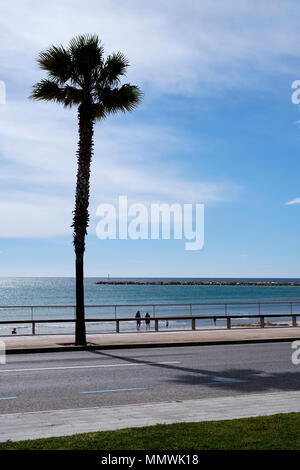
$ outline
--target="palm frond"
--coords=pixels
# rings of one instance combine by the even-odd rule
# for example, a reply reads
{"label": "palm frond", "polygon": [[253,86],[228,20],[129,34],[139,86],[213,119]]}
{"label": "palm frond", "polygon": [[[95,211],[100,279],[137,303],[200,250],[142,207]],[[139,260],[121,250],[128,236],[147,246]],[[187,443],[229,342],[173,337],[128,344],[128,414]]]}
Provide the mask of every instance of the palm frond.
{"label": "palm frond", "polygon": [[100,72],[98,80],[102,85],[107,86],[107,85],[112,86],[116,86],[120,81],[120,77],[125,75],[128,67],[129,66],[129,62],[125,55],[120,52],[112,54],[108,56]]}
{"label": "palm frond", "polygon": [[47,50],[40,53],[38,60],[39,65],[41,69],[47,71],[49,78],[55,81],[59,84],[63,84],[71,77],[72,71],[72,59],[70,53],[61,45],[57,46],[52,46]]}
{"label": "palm frond", "polygon": [[91,77],[93,71],[99,67],[102,67],[103,63],[103,57],[104,49],[97,35],[83,35],[73,38],[70,42],[69,47],[69,51],[71,56],[74,69],[72,78],[75,83],[78,77],[81,85],[85,85],[82,82],[82,77],[86,83],[86,81],[90,81]]}
{"label": "palm frond", "polygon": [[63,87],[61,95],[61,97],[65,106],[68,107],[66,106],[78,105],[82,102],[84,94],[82,90],[69,85]]}
{"label": "palm frond", "polygon": [[73,87],[68,85],[64,87],[60,87],[56,82],[48,79],[43,80],[34,85],[32,94],[29,98],[41,101],[54,101],[64,105],[65,107],[69,107],[75,104],[79,104],[82,100],[82,91]]}
{"label": "palm frond", "polygon": [[103,108],[103,116],[105,117],[109,114],[114,114],[120,111],[124,112],[129,111],[133,111],[137,106],[140,102],[143,94],[139,88],[135,86],[129,84],[125,84],[119,88],[109,88],[111,87],[99,88],[97,90],[97,97],[96,102],[99,106]]}

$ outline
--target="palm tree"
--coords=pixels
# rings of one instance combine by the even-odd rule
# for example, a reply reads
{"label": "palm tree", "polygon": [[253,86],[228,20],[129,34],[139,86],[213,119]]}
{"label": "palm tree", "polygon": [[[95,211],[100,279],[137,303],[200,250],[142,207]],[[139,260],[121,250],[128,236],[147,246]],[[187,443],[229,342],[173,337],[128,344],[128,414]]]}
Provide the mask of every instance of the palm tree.
{"label": "palm tree", "polygon": [[104,58],[104,49],[97,35],[81,35],[72,39],[67,47],[53,45],[45,51],[39,54],[38,63],[41,69],[47,71],[47,77],[34,85],[32,94],[30,98],[37,100],[53,101],[61,104],[65,107],[77,106],[78,110],[79,136],[77,155],[77,178],[75,202],[75,209],[73,213],[73,238],[76,260],[76,317],[75,340],[76,345],[86,345],[86,337],[84,303],[84,263],[85,239],[89,222],[89,213],[90,171],[93,152],[93,135],[95,122],[119,111],[125,112],[134,110],[141,100],[142,94],[139,88],[128,83],[122,85],[120,80],[126,73],[129,63],[125,56],[120,52],[114,53]]}

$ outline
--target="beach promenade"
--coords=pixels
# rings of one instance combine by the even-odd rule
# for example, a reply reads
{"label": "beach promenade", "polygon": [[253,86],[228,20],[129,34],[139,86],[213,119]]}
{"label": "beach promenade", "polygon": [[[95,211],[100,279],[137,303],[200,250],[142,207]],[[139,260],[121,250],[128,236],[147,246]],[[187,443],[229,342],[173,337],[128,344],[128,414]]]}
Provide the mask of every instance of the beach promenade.
{"label": "beach promenade", "polygon": [[[91,334],[87,334],[87,345],[86,349],[93,349],[143,347],[176,346],[224,344],[229,344],[269,342],[300,340],[300,327],[288,327],[244,328],[238,328],[230,329],[213,327],[194,331],[188,330],[162,330],[158,332],[150,331],[142,331],[135,333],[113,333]],[[0,340],[4,341],[7,353],[51,351],[66,351],[75,349],[79,350],[83,348],[74,346],[74,335],[46,335],[24,336],[12,335],[10,336],[1,336]]]}

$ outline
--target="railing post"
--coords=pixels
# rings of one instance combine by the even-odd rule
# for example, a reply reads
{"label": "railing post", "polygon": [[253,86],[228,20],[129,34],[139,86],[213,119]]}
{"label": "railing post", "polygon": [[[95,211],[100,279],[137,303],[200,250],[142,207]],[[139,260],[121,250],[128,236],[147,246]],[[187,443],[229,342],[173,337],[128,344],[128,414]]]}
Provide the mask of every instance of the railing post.
{"label": "railing post", "polygon": [[192,330],[196,330],[196,319],[194,318],[192,318]]}
{"label": "railing post", "polygon": [[225,316],[227,316],[227,304],[225,304]]}
{"label": "railing post", "polygon": [[297,318],[294,314],[292,317],[292,325],[293,327],[297,327]]}
{"label": "railing post", "polygon": [[261,316],[260,319],[260,327],[262,328],[266,327],[265,326],[264,316]]}
{"label": "railing post", "polygon": [[231,329],[231,318],[229,317],[227,317],[227,328],[230,329]]}
{"label": "railing post", "polygon": [[34,321],[33,308],[32,306],[31,308],[31,313],[32,329],[32,335],[35,335],[35,325],[33,319]]}
{"label": "railing post", "polygon": [[158,319],[155,319],[155,331],[158,331],[159,330]]}
{"label": "railing post", "polygon": [[120,322],[117,318],[116,320],[116,333],[119,333],[120,331]]}

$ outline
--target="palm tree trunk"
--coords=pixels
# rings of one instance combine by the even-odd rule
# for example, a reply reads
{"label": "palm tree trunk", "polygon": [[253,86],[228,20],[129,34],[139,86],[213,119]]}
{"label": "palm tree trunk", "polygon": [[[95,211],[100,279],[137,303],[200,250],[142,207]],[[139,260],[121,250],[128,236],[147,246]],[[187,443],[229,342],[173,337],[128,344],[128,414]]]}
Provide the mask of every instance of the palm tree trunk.
{"label": "palm tree trunk", "polygon": [[76,254],[76,314],[75,337],[75,345],[86,345],[86,335],[85,320],[84,297],[84,262],[83,264],[84,257],[83,253]]}
{"label": "palm tree trunk", "polygon": [[89,201],[90,173],[90,169],[93,150],[93,132],[94,122],[91,103],[82,103],[79,107],[78,111],[79,127],[79,138],[77,156],[77,164],[78,162],[74,218],[73,217],[74,237],[74,244],[76,259],[76,312],[75,345],[86,345],[85,311],[84,304],[84,264],[85,238],[89,221],[89,215],[88,211]]}

